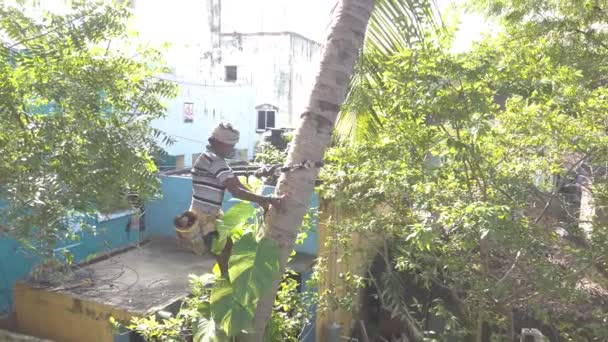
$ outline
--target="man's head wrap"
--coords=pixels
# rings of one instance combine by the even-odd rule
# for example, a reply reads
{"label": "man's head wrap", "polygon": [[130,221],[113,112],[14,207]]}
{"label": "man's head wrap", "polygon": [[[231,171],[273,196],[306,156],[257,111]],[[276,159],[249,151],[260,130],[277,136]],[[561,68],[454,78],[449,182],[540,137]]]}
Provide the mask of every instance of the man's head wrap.
{"label": "man's head wrap", "polygon": [[240,134],[238,130],[234,129],[230,123],[220,123],[214,130],[211,137],[215,140],[222,143],[230,145],[234,145],[238,143]]}

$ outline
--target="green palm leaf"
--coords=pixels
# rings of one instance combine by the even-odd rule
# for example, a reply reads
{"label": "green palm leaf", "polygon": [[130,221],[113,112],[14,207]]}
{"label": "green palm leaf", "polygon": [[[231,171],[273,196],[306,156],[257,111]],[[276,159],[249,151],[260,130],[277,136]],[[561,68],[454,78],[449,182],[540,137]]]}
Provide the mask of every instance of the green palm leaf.
{"label": "green palm leaf", "polygon": [[359,141],[366,139],[373,139],[381,125],[382,114],[377,112],[373,104],[373,97],[366,90],[381,82],[383,69],[379,67],[391,56],[413,46],[415,42],[423,41],[425,29],[437,30],[440,26],[435,4],[433,0],[378,0],[371,17],[366,34],[364,49],[359,59],[348,89],[347,97],[340,114],[336,127],[336,137],[340,142]]}

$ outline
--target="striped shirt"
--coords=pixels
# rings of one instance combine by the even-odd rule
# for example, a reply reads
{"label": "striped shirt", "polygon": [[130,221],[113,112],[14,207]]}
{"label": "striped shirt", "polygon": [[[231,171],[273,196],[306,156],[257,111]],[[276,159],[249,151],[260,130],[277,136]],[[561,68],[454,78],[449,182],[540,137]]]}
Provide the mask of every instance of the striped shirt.
{"label": "striped shirt", "polygon": [[223,158],[210,151],[201,154],[196,161],[191,171],[192,175],[193,184],[192,207],[206,213],[212,214],[217,214],[222,205],[225,188],[223,184],[227,179],[234,177],[234,173]]}

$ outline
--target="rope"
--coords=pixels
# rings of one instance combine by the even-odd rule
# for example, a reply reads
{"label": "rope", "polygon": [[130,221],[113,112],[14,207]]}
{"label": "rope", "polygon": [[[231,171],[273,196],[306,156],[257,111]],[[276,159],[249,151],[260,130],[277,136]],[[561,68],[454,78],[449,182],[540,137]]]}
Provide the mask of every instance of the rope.
{"label": "rope", "polygon": [[323,161],[313,161],[305,160],[298,164],[283,166],[279,164],[263,167],[255,171],[253,175],[259,178],[263,177],[272,176],[278,176],[282,173],[290,172],[295,170],[302,169],[306,169],[319,168],[323,166]]}
{"label": "rope", "polygon": [[[243,171],[239,171],[235,170],[234,173],[238,175],[243,175],[247,177],[252,175],[258,178],[273,176],[278,176],[282,173],[290,172],[301,169],[306,169],[319,168],[324,165],[324,161],[313,161],[305,160],[300,163],[291,165],[284,166],[281,164],[270,165],[261,167],[252,171],[248,170]],[[204,176],[209,174],[200,171],[192,170],[191,174],[198,176]]]}

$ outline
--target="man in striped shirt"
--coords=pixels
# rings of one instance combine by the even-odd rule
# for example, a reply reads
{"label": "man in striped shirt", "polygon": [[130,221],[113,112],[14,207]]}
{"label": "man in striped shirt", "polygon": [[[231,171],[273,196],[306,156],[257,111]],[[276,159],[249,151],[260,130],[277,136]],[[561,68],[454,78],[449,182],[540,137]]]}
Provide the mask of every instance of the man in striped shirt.
{"label": "man in striped shirt", "polygon": [[[270,205],[279,206],[283,197],[263,196],[251,192],[239,181],[225,160],[234,150],[235,146],[239,139],[239,132],[229,124],[220,124],[214,130],[209,140],[209,145],[206,152],[202,153],[195,162],[192,170],[193,192],[190,210],[196,217],[199,229],[187,231],[177,229],[178,236],[186,247],[197,254],[203,254],[210,249],[213,238],[217,237],[216,222],[221,215],[221,208],[226,188],[234,197],[256,203],[265,208]],[[226,260],[221,260],[226,262],[230,252],[230,240],[222,254],[227,253]],[[218,260],[221,269],[224,265]]]}

